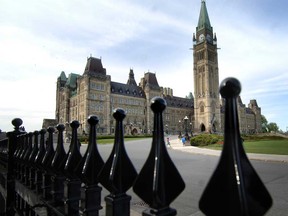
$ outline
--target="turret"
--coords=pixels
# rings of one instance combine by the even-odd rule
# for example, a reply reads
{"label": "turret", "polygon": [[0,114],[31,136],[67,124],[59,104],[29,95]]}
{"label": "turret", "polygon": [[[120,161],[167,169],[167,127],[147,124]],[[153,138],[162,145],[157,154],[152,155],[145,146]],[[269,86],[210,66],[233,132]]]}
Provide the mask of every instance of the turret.
{"label": "turret", "polygon": [[137,86],[134,76],[134,74],[133,69],[130,69],[129,76],[127,83],[129,85],[133,85]]}

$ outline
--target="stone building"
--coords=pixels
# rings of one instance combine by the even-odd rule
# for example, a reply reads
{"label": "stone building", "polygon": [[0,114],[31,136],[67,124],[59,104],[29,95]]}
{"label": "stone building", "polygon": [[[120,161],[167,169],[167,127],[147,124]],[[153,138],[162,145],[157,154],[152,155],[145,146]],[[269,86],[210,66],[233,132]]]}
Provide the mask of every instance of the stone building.
{"label": "stone building", "polygon": [[[71,74],[67,75],[62,71],[57,81],[56,100],[56,118],[59,123],[66,123],[76,119],[80,122],[80,130],[88,132],[87,117],[90,115],[96,115],[99,119],[99,125],[98,132],[105,134],[114,133],[115,121],[112,115],[114,109],[120,107],[127,111],[127,115],[124,120],[125,132],[129,134],[151,133],[153,126],[153,114],[150,108],[150,102],[153,97],[160,96],[165,98],[168,106],[164,114],[164,118],[165,130],[171,133],[176,133],[180,132],[179,127],[180,123],[183,131],[185,124],[192,124],[193,112],[193,98],[182,98],[173,96],[173,89],[160,87],[155,74],[150,72],[145,73],[138,86],[135,80],[133,70],[130,69],[126,84],[112,81],[110,76],[106,74],[106,69],[103,67],[101,59],[90,57],[87,62],[83,75]],[[185,115],[188,119],[183,122]]]}
{"label": "stone building", "polygon": [[[193,66],[194,74],[194,91],[195,101],[194,99],[195,130],[205,132],[203,131],[215,132],[223,131],[224,125],[224,100],[220,100],[219,95],[219,75],[217,47],[217,40],[216,33],[213,33],[213,29],[210,22],[205,1],[202,0],[198,24],[196,28],[196,33],[193,34],[193,50],[194,68]],[[244,104],[243,104],[240,97],[238,99],[238,107],[240,127],[240,131],[243,133],[248,133],[261,132],[261,110],[258,106],[256,100],[251,100],[247,108]]]}
{"label": "stone building", "polygon": [[[138,85],[134,77],[134,73],[131,68],[128,75],[127,83],[120,83],[111,80],[111,76],[106,74],[106,69],[103,67],[101,59],[90,57],[87,60],[86,66],[82,75],[70,73],[67,77],[64,71],[60,75],[57,80],[56,101],[56,120],[60,123],[66,123],[76,119],[80,122],[80,131],[84,132],[88,132],[87,118],[90,115],[97,115],[100,121],[98,131],[99,133],[108,134],[114,133],[115,122],[112,116],[113,110],[118,107],[124,108],[128,114],[124,120],[125,133],[132,134],[151,133],[153,128],[153,114],[150,108],[151,99],[156,96],[161,96],[167,101],[167,107],[163,115],[165,132],[174,134],[196,132],[222,132],[224,121],[224,100],[219,97],[219,75],[217,45],[217,39],[210,22],[205,1],[202,0],[198,24],[196,28],[196,32],[193,36],[194,82],[194,96],[186,97],[175,97],[171,88],[166,88],[159,86],[156,74],[150,72],[146,72]],[[239,96],[238,103],[240,129],[242,133],[261,132],[261,109],[257,104],[257,100],[251,100],[247,108],[244,104]]]}

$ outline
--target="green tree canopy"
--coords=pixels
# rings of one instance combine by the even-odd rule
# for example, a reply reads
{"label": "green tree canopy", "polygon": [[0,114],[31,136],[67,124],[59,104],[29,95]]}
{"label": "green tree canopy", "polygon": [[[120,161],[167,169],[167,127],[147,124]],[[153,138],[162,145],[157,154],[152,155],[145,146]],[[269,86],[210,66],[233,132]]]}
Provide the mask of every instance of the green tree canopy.
{"label": "green tree canopy", "polygon": [[262,131],[264,133],[268,132],[268,122],[265,116],[263,115],[261,115],[261,119]]}
{"label": "green tree canopy", "polygon": [[279,130],[279,128],[277,124],[273,122],[270,122],[267,126],[269,132],[278,132]]}

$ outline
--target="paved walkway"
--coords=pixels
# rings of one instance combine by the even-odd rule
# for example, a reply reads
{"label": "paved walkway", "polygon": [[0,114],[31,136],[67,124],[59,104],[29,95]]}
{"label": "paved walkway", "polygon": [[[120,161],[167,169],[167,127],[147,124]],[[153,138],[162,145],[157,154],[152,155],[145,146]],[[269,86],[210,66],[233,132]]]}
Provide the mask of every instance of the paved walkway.
{"label": "paved walkway", "polygon": [[[221,152],[220,150],[214,150],[210,149],[202,148],[191,146],[183,146],[181,141],[176,137],[178,136],[171,136],[170,139],[170,144],[172,149],[181,151],[194,154],[199,154],[216,156],[220,156]],[[281,162],[288,163],[288,155],[280,155],[264,154],[260,154],[248,153],[248,158],[252,160],[258,160],[274,162]]]}

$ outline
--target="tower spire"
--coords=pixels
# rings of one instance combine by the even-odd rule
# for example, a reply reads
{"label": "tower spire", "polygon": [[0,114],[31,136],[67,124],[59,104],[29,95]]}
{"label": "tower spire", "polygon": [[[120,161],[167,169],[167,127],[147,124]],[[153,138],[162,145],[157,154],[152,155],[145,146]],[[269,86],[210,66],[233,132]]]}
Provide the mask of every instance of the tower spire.
{"label": "tower spire", "polygon": [[133,85],[137,86],[134,76],[133,68],[132,70],[130,67],[129,78],[127,82],[128,85]]}
{"label": "tower spire", "polygon": [[199,18],[198,22],[197,31],[199,31],[201,29],[205,28],[211,31],[212,31],[212,29],[209,18],[206,6],[206,4],[205,0],[201,0],[201,6]]}

